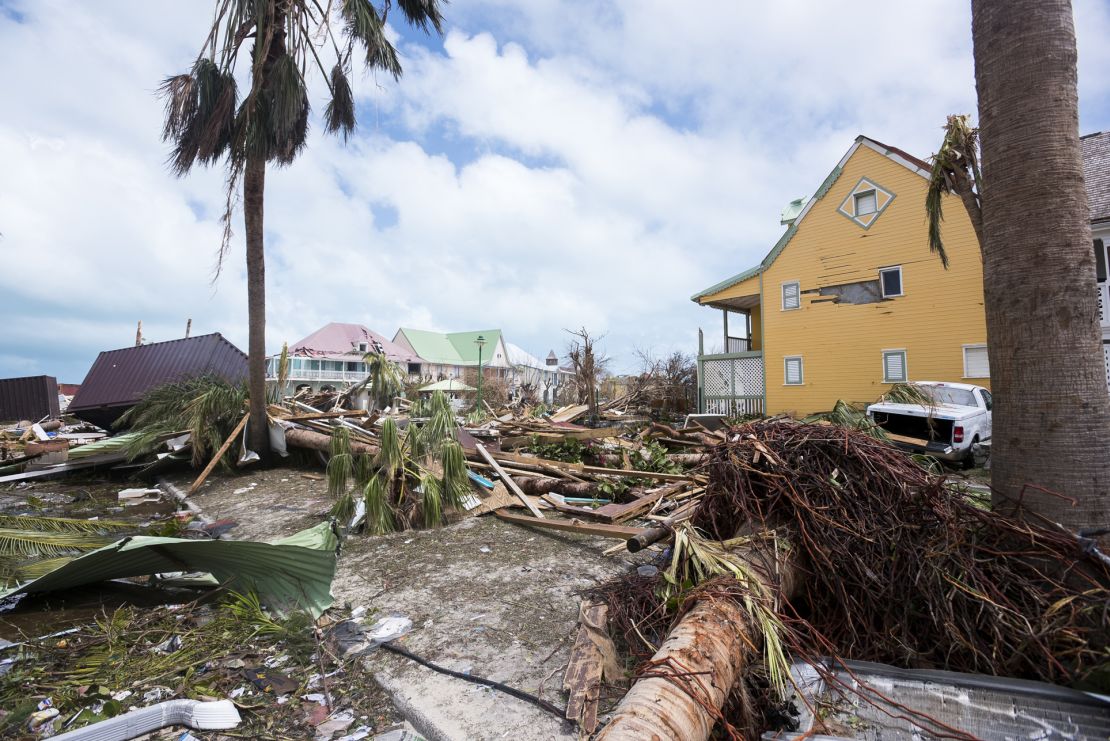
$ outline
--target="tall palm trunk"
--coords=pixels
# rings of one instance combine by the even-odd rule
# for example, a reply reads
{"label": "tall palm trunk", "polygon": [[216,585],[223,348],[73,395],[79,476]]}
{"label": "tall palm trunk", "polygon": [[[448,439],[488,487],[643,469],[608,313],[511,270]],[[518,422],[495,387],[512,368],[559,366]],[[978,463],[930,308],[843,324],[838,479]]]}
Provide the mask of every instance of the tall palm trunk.
{"label": "tall palm trunk", "polygon": [[246,244],[246,256],[248,299],[248,387],[250,403],[250,414],[248,447],[259,454],[265,461],[269,455],[269,446],[265,381],[266,354],[265,339],[265,267],[263,234],[264,212],[265,160],[261,158],[250,158],[245,165],[243,198]]}
{"label": "tall palm trunk", "polygon": [[[1006,497],[1021,497],[1027,508],[1071,529],[1110,525],[1110,409],[1095,290],[1095,272],[1078,134],[1076,48],[1071,0],[972,0],[973,38],[982,148],[984,287],[992,384],[995,394],[992,473],[996,507],[1007,507]],[[1039,487],[1071,497],[1075,504],[1035,488]]]}

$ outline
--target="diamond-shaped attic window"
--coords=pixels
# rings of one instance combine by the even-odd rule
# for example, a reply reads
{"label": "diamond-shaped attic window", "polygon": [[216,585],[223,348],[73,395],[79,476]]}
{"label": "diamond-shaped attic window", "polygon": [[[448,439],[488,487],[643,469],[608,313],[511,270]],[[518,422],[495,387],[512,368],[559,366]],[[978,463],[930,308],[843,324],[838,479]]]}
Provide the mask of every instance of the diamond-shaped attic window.
{"label": "diamond-shaped attic window", "polygon": [[861,178],[857,185],[853,188],[838,208],[839,212],[856,223],[864,229],[868,229],[893,200],[894,194],[866,178]]}

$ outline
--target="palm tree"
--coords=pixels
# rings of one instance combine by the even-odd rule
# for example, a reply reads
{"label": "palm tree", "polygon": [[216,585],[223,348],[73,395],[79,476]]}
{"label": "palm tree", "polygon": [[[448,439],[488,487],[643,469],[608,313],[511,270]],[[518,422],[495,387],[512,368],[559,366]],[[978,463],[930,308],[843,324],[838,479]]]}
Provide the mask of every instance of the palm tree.
{"label": "palm tree", "polygon": [[400,366],[389,359],[383,351],[376,349],[365,354],[364,359],[367,367],[368,375],[363,384],[370,386],[370,397],[374,408],[383,408],[389,405],[395,395],[404,390],[404,373]]}
{"label": "palm tree", "polygon": [[953,193],[960,197],[971,222],[981,249],[983,244],[981,202],[982,178],[979,162],[978,142],[979,130],[971,126],[967,115],[948,116],[940,149],[934,156],[925,206],[928,225],[928,237],[930,250],[939,256],[944,267],[949,266],[941,235],[941,223],[943,219],[943,195]]}
{"label": "palm tree", "polygon": [[1073,530],[1110,524],[1110,408],[1095,291],[1095,272],[1078,133],[1076,49],[1071,0],[972,0],[972,25],[982,153],[982,241],[985,301],[992,384],[995,394],[992,475],[998,508],[1019,497],[1029,510]]}
{"label": "palm tree", "polygon": [[[190,72],[166,78],[159,90],[167,102],[163,138],[173,144],[169,167],[180,177],[198,163],[209,165],[223,162],[228,170],[223,239],[217,262],[217,276],[230,247],[232,215],[241,186],[246,239],[249,335],[248,344],[250,409],[249,446],[264,457],[268,452],[265,381],[265,318],[264,195],[267,164],[289,165],[305,146],[309,122],[308,78],[318,72],[328,88],[329,100],[324,113],[325,130],[347,138],[356,126],[355,106],[349,80],[356,47],[368,69],[383,70],[399,80],[402,69],[395,49],[386,37],[386,24],[393,0],[383,0],[379,10],[370,0],[216,0],[213,23]],[[397,6],[408,23],[427,32],[443,33],[439,0],[397,0]],[[250,87],[241,100],[234,73],[246,66]]]}

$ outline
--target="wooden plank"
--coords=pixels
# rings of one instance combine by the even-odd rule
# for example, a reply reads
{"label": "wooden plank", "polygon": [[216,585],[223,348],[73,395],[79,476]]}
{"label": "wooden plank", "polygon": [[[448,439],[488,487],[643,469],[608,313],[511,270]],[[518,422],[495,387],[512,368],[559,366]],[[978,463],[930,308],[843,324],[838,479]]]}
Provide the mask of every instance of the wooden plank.
{"label": "wooden plank", "polygon": [[923,438],[919,438],[891,433],[884,431],[891,441],[900,442],[907,444],[922,446],[923,447],[929,445],[929,440]]}
{"label": "wooden plank", "polygon": [[594,513],[610,522],[620,523],[639,515],[649,509],[662,497],[673,495],[681,491],[685,484],[680,484],[676,486],[666,487],[650,492],[634,501],[623,504],[609,504],[598,508]]}
{"label": "wooden plank", "polygon": [[369,416],[369,410],[342,410],[334,412],[321,412],[301,414],[287,417],[283,417],[286,421],[297,422],[312,420],[330,419],[342,417],[365,417]]}
{"label": "wooden plank", "polygon": [[226,453],[245,426],[249,418],[249,413],[247,413],[236,426],[220,448],[209,462],[205,468],[188,489],[185,496],[189,496],[196,492],[214,469],[224,454]]}
{"label": "wooden plank", "polygon": [[646,530],[641,528],[599,523],[587,523],[574,520],[560,520],[548,518],[541,520],[526,515],[509,513],[498,509],[494,514],[499,518],[512,523],[537,527],[619,539],[631,539]]}
{"label": "wooden plank", "polygon": [[559,410],[550,417],[551,421],[556,422],[569,422],[580,417],[588,411],[589,407],[585,404],[579,405],[572,405]]}
{"label": "wooden plank", "polygon": [[580,608],[581,622],[564,677],[563,688],[569,693],[565,716],[569,720],[576,722],[587,735],[596,730],[598,703],[603,672],[601,651],[591,638],[589,625],[606,625],[607,607],[601,604],[585,604]]}
{"label": "wooden plank", "polygon": [[532,513],[537,518],[543,519],[544,515],[529,500],[524,493],[512,479],[511,477],[491,455],[481,443],[476,443],[476,448],[479,453],[486,461],[498,474],[507,487],[519,498]]}
{"label": "wooden plank", "polygon": [[632,469],[620,469],[595,466],[583,465],[581,470],[585,473],[631,477],[646,478],[664,481],[688,481],[693,480],[693,476],[689,474],[673,474],[649,472]]}
{"label": "wooden plank", "polygon": [[622,431],[620,427],[595,428],[594,429],[574,430],[546,429],[540,432],[536,432],[531,434],[507,437],[501,439],[501,449],[506,450],[530,446],[534,439],[541,443],[554,443],[568,439],[582,440],[599,439],[618,436]]}

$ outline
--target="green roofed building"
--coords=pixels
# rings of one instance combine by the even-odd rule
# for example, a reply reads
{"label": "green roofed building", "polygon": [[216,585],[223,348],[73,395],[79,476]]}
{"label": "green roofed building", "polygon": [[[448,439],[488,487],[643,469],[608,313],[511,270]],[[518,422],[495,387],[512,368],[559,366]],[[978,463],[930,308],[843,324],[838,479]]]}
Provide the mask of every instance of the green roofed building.
{"label": "green roofed building", "polygon": [[448,333],[444,333],[406,328],[400,328],[393,339],[393,343],[408,351],[419,359],[420,364],[419,377],[433,380],[462,378],[466,368],[477,368],[479,360],[479,337],[485,341],[481,346],[481,363],[483,368],[488,368],[499,376],[506,376],[511,367],[507,350],[500,329]]}

